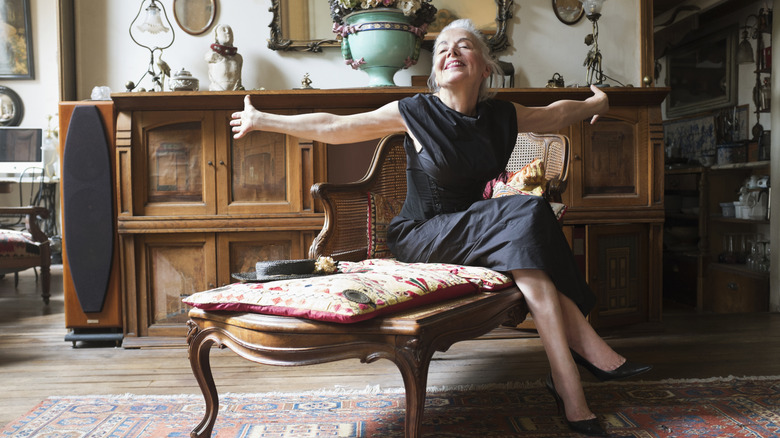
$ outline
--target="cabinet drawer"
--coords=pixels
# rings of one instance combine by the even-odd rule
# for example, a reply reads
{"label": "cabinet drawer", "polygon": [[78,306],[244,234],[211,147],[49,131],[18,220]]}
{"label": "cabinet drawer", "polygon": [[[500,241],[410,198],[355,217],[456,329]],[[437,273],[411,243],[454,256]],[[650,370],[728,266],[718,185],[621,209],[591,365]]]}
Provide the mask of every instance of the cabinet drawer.
{"label": "cabinet drawer", "polygon": [[762,312],[768,311],[769,295],[769,283],[768,278],[758,275],[752,275],[747,272],[741,272],[717,265],[711,265],[708,276],[710,296],[707,300],[709,304],[709,309],[716,313],[739,313]]}

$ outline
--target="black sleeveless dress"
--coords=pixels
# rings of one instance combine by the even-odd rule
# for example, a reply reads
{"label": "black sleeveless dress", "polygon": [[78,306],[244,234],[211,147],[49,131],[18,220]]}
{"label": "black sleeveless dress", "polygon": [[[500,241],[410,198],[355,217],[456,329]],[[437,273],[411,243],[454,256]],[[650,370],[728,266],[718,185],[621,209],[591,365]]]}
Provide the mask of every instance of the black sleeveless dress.
{"label": "black sleeveless dress", "polygon": [[407,159],[407,197],[400,214],[391,221],[388,230],[388,245],[398,260],[406,262],[448,263],[487,267],[500,272],[507,272],[517,269],[540,269],[547,273],[559,291],[573,300],[585,315],[595,306],[595,296],[581,275],[566,239],[547,201],[540,197],[519,195],[483,200],[482,195],[486,183],[500,174],[506,167],[517,137],[516,111],[510,102],[491,99],[478,103],[476,117],[464,115],[448,107],[435,95],[419,94],[399,101],[399,109],[410,131],[423,147],[419,154],[408,133],[405,140]]}

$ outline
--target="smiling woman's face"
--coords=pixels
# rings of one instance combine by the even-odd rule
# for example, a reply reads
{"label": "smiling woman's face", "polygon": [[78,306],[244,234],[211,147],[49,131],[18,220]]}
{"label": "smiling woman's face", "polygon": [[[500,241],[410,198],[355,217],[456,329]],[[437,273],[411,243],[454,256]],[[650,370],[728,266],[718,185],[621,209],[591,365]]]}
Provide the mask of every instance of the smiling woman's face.
{"label": "smiling woman's face", "polygon": [[444,32],[440,35],[434,51],[435,55],[434,62],[434,71],[438,85],[444,87],[464,82],[472,82],[478,85],[481,81],[489,76],[489,70],[471,33],[464,29],[452,28]]}

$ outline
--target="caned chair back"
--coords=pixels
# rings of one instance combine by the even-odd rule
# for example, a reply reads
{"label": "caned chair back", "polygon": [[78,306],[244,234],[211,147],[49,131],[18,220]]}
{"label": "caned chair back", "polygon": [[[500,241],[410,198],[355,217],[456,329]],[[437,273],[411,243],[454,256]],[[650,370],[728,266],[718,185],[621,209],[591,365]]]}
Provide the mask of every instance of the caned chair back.
{"label": "caned chair back", "polygon": [[361,261],[367,257],[368,247],[368,221],[369,193],[377,194],[402,204],[406,196],[406,158],[403,133],[397,133],[385,137],[379,142],[366,175],[359,181],[341,184],[317,183],[312,186],[311,191],[313,197],[322,201],[325,214],[325,220],[323,228],[310,247],[309,256],[313,258],[324,255],[330,256],[337,260]]}
{"label": "caned chair back", "polygon": [[517,139],[516,144],[508,163],[507,170],[514,172],[521,170],[524,166],[537,158],[545,162],[545,179],[549,181],[558,181],[562,184],[567,180],[570,148],[569,139],[565,135],[551,134],[519,133]]}

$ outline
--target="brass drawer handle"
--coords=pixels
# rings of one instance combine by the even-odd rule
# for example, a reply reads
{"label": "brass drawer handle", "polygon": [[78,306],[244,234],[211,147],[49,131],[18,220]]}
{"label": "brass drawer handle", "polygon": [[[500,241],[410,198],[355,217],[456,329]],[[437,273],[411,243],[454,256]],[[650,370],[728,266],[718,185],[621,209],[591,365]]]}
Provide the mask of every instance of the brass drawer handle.
{"label": "brass drawer handle", "polygon": [[729,282],[727,285],[728,289],[736,291],[739,290],[739,286],[738,283],[734,282]]}

